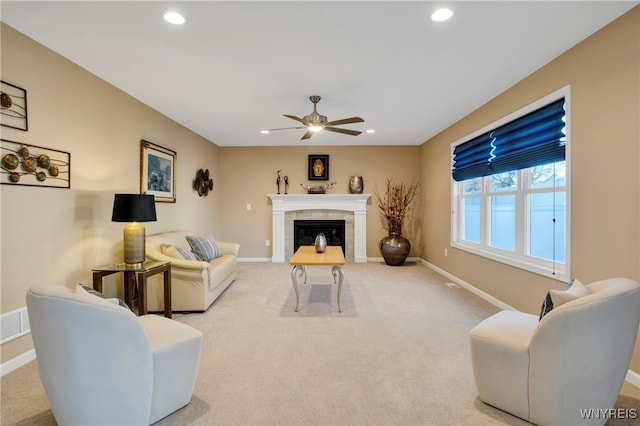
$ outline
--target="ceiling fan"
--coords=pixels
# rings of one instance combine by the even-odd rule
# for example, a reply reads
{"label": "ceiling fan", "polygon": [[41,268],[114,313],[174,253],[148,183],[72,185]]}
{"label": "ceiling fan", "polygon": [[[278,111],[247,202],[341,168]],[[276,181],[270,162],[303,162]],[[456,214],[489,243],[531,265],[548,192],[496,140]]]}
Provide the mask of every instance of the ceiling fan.
{"label": "ceiling fan", "polygon": [[316,107],[321,98],[320,96],[315,95],[309,97],[309,98],[313,104],[313,111],[312,113],[301,118],[294,115],[283,114],[284,116],[297,121],[303,124],[303,126],[272,129],[269,130],[302,129],[307,129],[307,132],[302,136],[301,140],[309,139],[317,131],[324,130],[356,136],[363,132],[335,127],[334,126],[346,124],[364,122],[363,118],[357,117],[353,117],[339,120],[329,121],[328,122],[327,117],[318,113]]}

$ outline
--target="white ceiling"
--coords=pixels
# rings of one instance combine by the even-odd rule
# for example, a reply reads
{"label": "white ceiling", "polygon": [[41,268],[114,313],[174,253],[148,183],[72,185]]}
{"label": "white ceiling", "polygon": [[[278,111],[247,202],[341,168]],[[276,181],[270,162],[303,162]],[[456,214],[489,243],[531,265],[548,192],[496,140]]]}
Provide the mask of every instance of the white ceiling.
{"label": "white ceiling", "polygon": [[[506,2],[470,1],[350,1],[99,1],[1,1],[0,20],[62,55],[219,146],[324,145],[418,145],[432,137],[639,3],[635,1],[520,1]],[[317,110],[331,121],[358,115],[366,122],[340,127],[364,131],[358,137],[323,131],[307,141],[299,141],[305,130],[283,130],[261,135],[260,129],[296,126],[296,122],[281,115],[289,114],[301,117],[313,111],[309,95],[323,96]],[[444,3],[455,11],[452,20],[442,23],[431,22],[429,13]],[[163,22],[162,13],[170,8],[181,11],[188,22],[179,28]],[[364,134],[365,129],[376,129],[376,134]],[[19,75],[10,78],[19,84]]]}

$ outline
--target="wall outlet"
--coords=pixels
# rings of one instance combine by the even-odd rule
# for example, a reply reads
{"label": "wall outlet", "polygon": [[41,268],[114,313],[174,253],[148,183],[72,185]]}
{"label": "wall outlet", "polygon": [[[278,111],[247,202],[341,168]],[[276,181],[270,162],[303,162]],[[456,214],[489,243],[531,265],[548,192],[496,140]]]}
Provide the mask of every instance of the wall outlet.
{"label": "wall outlet", "polygon": [[246,210],[248,210],[248,211],[252,209],[252,207],[250,203],[247,203],[246,206]]}
{"label": "wall outlet", "polygon": [[447,257],[448,255],[448,250],[446,247],[444,250],[444,256]]}
{"label": "wall outlet", "polygon": [[270,245],[270,240],[267,239],[265,242],[265,244],[268,248]]}

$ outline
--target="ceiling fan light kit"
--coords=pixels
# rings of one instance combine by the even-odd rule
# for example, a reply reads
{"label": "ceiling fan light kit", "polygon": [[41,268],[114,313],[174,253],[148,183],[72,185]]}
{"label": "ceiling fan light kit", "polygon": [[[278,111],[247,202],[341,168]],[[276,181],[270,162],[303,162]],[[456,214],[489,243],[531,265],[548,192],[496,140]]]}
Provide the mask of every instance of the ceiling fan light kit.
{"label": "ceiling fan light kit", "polygon": [[283,114],[286,117],[294,120],[300,122],[303,126],[283,128],[270,129],[262,133],[269,133],[270,131],[292,129],[307,129],[307,132],[302,136],[301,140],[309,139],[316,132],[323,130],[355,136],[360,134],[363,132],[335,127],[339,125],[365,122],[361,117],[352,117],[340,120],[328,121],[327,117],[318,113],[317,110],[317,103],[321,100],[320,96],[314,95],[309,97],[310,100],[313,104],[313,111],[312,113],[301,118],[295,115]]}

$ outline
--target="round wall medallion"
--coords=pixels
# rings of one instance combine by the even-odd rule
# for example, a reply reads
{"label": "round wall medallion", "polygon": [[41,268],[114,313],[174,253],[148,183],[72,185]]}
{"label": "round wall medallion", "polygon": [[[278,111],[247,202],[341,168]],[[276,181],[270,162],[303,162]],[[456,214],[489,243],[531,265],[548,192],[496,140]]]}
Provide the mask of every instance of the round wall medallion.
{"label": "round wall medallion", "polygon": [[30,173],[35,172],[35,171],[37,167],[37,162],[36,158],[32,157],[28,157],[23,160],[22,166],[24,170]]}
{"label": "round wall medallion", "polygon": [[193,189],[197,192],[199,196],[208,196],[209,191],[213,190],[214,185],[213,180],[210,176],[208,168],[207,170],[200,169],[196,172],[196,176],[193,182]]}
{"label": "round wall medallion", "polygon": [[3,157],[2,162],[2,164],[5,168],[10,170],[14,170],[18,167],[19,163],[18,157],[13,154],[7,154]]}

